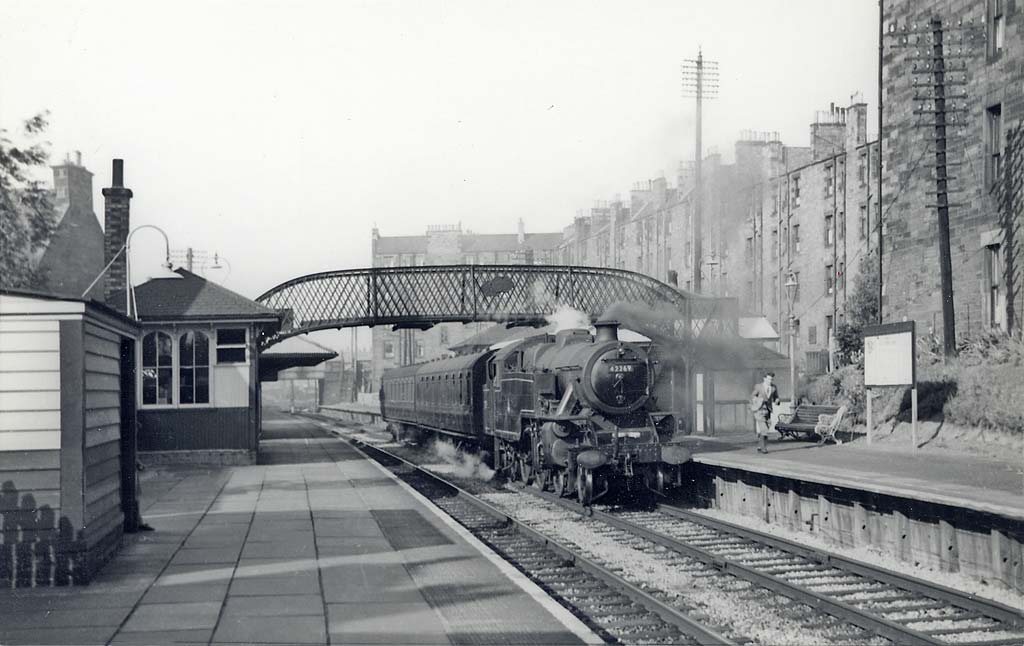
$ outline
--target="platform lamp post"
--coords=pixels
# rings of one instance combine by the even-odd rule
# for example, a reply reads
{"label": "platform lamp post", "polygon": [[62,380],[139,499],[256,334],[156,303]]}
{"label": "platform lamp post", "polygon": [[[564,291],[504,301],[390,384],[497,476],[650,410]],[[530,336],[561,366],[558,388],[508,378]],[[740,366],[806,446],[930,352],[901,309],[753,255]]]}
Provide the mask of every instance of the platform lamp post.
{"label": "platform lamp post", "polygon": [[797,291],[799,284],[797,280],[795,272],[791,271],[785,284],[786,291],[789,308],[789,346],[790,368],[790,380],[792,392],[791,399],[791,407],[795,408],[797,388],[796,375],[795,346],[795,339],[796,333],[795,324],[796,320],[795,311],[795,302]]}
{"label": "platform lamp post", "polygon": [[161,265],[161,273],[152,278],[165,279],[181,279],[182,276],[173,271],[170,256],[169,240],[167,234],[159,227],[149,224],[144,224],[136,227],[129,232],[125,242],[108,263],[81,294],[83,299],[123,252],[125,254],[126,276],[125,294],[126,302],[125,314],[132,318],[137,318],[133,310],[133,291],[131,283],[130,266],[130,246],[133,235],[141,229],[155,229],[163,236],[165,244],[165,261]]}

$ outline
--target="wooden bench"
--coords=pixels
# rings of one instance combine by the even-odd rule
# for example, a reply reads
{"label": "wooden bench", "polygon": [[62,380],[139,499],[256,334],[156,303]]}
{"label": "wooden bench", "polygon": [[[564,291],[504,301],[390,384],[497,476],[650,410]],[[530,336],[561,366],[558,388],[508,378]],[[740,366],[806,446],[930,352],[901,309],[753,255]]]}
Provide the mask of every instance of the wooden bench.
{"label": "wooden bench", "polygon": [[794,439],[810,440],[817,437],[820,443],[828,439],[836,440],[834,435],[846,410],[846,406],[800,405],[790,415],[781,415],[774,429],[784,437],[790,437]]}

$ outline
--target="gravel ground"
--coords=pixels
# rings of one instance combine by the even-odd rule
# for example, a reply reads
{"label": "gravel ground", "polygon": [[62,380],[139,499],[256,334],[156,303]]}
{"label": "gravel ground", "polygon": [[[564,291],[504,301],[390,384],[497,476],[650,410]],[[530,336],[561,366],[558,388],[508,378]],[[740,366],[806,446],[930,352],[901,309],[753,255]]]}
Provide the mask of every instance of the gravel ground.
{"label": "gravel ground", "polygon": [[495,493],[482,496],[485,500],[559,541],[579,548],[585,555],[604,564],[633,582],[651,591],[660,591],[682,604],[696,608],[708,623],[729,627],[732,632],[760,644],[781,645],[812,645],[841,643],[844,639],[857,643],[886,644],[886,640],[879,638],[865,640],[865,634],[850,640],[851,628],[781,596],[763,590],[730,576],[720,574],[695,562],[676,557],[664,549],[642,540],[621,541],[603,523],[581,517],[534,498],[515,493]]}
{"label": "gravel ground", "polygon": [[[1014,608],[1024,608],[1024,595],[1007,588],[998,582],[991,582],[957,573],[945,572],[918,567],[876,550],[862,547],[841,547],[843,556],[912,576],[1007,605]],[[829,551],[841,549],[819,537],[793,531],[778,525],[773,525],[752,517],[708,509],[692,509],[696,513],[746,527],[805,545]]]}

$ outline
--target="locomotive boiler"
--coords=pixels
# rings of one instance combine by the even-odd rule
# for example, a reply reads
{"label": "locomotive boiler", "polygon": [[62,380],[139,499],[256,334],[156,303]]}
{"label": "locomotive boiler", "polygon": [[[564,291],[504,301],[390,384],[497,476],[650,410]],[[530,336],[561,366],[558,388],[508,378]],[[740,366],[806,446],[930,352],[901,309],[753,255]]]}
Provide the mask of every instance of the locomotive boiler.
{"label": "locomotive boiler", "polygon": [[582,328],[528,337],[496,350],[388,370],[382,379],[381,400],[382,414],[395,436],[427,429],[476,444],[495,468],[525,483],[563,495],[574,492],[581,503],[588,505],[615,487],[661,491],[680,480],[679,467],[691,457],[685,447],[670,441],[681,415],[679,411],[660,410],[653,392],[658,367],[643,344],[619,341],[616,322],[598,322],[595,335]]}

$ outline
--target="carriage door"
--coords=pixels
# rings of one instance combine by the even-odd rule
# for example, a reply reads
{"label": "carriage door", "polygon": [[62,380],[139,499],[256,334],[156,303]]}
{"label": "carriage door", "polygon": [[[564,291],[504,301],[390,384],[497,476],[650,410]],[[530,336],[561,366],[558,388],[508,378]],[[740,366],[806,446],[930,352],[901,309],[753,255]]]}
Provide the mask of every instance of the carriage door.
{"label": "carriage door", "polygon": [[497,368],[497,364],[492,356],[486,363],[486,377],[483,387],[483,415],[485,431],[490,431],[492,434],[496,427],[496,412],[498,391],[500,390],[498,376],[496,372]]}

